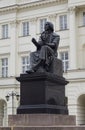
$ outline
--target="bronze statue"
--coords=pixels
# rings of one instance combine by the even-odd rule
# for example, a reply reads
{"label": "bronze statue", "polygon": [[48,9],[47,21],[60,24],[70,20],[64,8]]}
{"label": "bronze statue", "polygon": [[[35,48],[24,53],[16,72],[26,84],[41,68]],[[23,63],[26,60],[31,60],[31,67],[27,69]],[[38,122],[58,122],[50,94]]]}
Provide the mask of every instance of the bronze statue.
{"label": "bronze statue", "polygon": [[41,72],[45,71],[48,72],[50,71],[50,65],[51,65],[54,58],[55,57],[57,57],[57,51],[59,43],[60,37],[60,36],[55,33],[54,32],[54,28],[52,23],[50,22],[46,22],[44,27],[45,31],[42,32],[38,42],[37,42],[35,38],[32,38],[32,41],[33,43],[36,47],[37,48],[36,51],[31,53],[30,56],[30,69],[27,71],[25,72],[29,73],[36,72],[36,71]]}

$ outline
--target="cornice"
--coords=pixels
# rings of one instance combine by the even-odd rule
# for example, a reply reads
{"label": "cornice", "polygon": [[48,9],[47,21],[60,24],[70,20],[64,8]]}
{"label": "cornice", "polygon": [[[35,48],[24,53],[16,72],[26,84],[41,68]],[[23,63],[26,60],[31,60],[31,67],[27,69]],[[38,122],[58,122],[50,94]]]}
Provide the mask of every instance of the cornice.
{"label": "cornice", "polygon": [[57,4],[55,5],[59,4],[68,3],[68,0],[41,0],[39,1],[31,2],[27,3],[26,1],[26,3],[22,3],[18,2],[17,4],[9,6],[7,6],[0,8],[0,12],[5,12],[13,10],[18,10],[22,9],[36,7],[40,6],[44,5],[42,6],[50,4],[50,5],[53,4]]}
{"label": "cornice", "polygon": [[16,4],[15,5],[9,6],[4,7],[0,8],[0,13],[7,12],[13,10],[17,10],[19,6]]}
{"label": "cornice", "polygon": [[19,4],[19,8],[21,9],[22,8],[32,7],[36,6],[40,6],[48,4],[54,4],[52,3],[61,4],[67,2],[67,0],[39,0],[41,1],[37,1],[24,4]]}

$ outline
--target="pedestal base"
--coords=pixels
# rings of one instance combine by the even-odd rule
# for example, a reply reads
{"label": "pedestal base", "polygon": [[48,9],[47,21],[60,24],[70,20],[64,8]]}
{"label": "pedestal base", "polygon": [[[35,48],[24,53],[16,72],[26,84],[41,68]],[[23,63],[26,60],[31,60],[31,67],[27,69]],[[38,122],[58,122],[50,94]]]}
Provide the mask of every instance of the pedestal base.
{"label": "pedestal base", "polygon": [[51,126],[49,127],[56,126],[60,126],[61,125],[62,126],[71,125],[69,126],[76,125],[76,121],[75,116],[62,115],[52,114],[19,114],[17,115],[9,115],[9,126],[34,126],[32,127],[36,126],[40,127],[38,126]]}
{"label": "pedestal base", "polygon": [[33,73],[31,74],[21,74],[17,79],[20,83],[20,94],[21,92],[20,105],[18,109],[17,108],[17,113],[20,114],[39,113],[47,113],[64,114],[68,114],[68,111],[65,102],[65,86],[68,82],[65,79],[65,78],[55,75],[48,73]]}
{"label": "pedestal base", "polygon": [[18,114],[22,114],[33,113],[31,114],[36,113],[46,113],[55,114],[53,113],[58,114],[68,114],[68,111],[66,106],[62,106],[50,105],[45,104],[41,104],[39,105],[23,105],[18,108],[17,111]]}

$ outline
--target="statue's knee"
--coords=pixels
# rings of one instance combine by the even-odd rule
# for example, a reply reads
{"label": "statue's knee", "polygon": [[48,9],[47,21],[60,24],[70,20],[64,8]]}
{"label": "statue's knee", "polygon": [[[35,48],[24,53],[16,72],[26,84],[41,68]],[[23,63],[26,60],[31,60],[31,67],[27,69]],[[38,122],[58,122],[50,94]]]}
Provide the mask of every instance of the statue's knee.
{"label": "statue's knee", "polygon": [[44,50],[45,48],[45,46],[41,46],[43,47],[40,49]]}
{"label": "statue's knee", "polygon": [[44,52],[47,50],[47,46],[42,46],[41,50]]}

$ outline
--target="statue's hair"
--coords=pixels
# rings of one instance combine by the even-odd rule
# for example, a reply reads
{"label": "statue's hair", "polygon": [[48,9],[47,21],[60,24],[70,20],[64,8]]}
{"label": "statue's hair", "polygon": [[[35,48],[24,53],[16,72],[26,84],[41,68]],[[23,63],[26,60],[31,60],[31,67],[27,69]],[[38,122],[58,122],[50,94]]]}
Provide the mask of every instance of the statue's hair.
{"label": "statue's hair", "polygon": [[45,25],[48,24],[49,24],[50,29],[53,33],[54,30],[54,27],[52,23],[47,21],[45,24]]}

